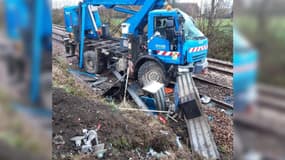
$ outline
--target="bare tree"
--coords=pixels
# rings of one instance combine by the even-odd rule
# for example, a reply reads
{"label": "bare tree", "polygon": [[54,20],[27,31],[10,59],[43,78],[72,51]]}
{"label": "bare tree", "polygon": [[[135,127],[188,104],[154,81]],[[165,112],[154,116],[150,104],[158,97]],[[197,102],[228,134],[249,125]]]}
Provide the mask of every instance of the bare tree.
{"label": "bare tree", "polygon": [[208,16],[208,27],[207,31],[208,29],[208,34],[212,32],[209,31],[213,28],[213,23],[214,19],[213,21],[215,12],[216,5],[214,4],[216,4],[216,0],[211,0],[211,7],[210,12]]}

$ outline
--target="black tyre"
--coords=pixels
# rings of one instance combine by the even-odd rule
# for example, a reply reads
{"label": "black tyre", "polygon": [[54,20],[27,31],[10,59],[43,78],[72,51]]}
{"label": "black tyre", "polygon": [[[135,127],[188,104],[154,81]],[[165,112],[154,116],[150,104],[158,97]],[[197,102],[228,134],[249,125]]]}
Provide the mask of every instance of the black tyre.
{"label": "black tyre", "polygon": [[160,65],[153,61],[148,61],[144,63],[140,66],[140,67],[138,71],[138,78],[140,85],[144,86],[152,81],[156,81],[162,83],[166,83],[166,78],[163,69]]}
{"label": "black tyre", "polygon": [[102,68],[100,63],[102,63],[99,59],[99,55],[96,51],[92,50],[89,50],[84,52],[84,67],[86,72],[94,74],[96,73],[100,73],[102,72]]}

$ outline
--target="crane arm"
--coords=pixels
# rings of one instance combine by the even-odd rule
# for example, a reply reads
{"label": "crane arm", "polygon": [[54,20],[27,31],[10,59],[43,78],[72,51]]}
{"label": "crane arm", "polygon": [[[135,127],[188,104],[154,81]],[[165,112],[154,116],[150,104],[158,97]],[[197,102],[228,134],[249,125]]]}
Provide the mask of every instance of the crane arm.
{"label": "crane arm", "polygon": [[84,0],[84,4],[85,3],[92,5],[105,5],[103,6],[107,5],[105,6],[120,5],[144,5],[144,3],[148,0]]}
{"label": "crane arm", "polygon": [[[121,12],[132,15],[131,17],[127,19],[125,23],[131,24],[130,25],[129,30],[129,34],[137,35],[144,27],[147,23],[147,15],[150,11],[155,9],[159,9],[163,7],[165,3],[165,0],[84,0],[83,4],[97,6],[102,5],[107,8],[111,8],[119,12]],[[125,6],[141,6],[140,10],[136,11],[124,8],[118,6],[116,5]]]}

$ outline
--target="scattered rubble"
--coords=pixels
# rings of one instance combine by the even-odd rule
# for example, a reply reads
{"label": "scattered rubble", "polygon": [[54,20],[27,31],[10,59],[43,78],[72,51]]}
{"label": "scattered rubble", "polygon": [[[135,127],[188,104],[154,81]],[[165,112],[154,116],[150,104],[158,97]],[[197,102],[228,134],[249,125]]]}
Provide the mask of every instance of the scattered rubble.
{"label": "scattered rubble", "polygon": [[[98,132],[98,136],[102,138],[106,152],[103,157],[107,159],[155,159],[155,157],[148,157],[147,153],[151,148],[158,154],[167,152],[172,154],[164,159],[189,159],[190,155],[189,147],[183,147],[183,150],[179,149],[179,146],[177,142],[177,136],[182,137],[179,140],[183,146],[188,143],[187,136],[187,132],[185,132],[185,124],[180,118],[174,117],[176,121],[171,120],[164,124],[159,122],[152,116],[148,116],[142,112],[130,111],[119,112],[115,107],[103,105],[96,98],[96,101],[90,100],[82,97],[78,97],[67,94],[61,89],[55,89],[53,100],[54,99],[53,135],[54,139],[56,135],[61,135],[66,144],[62,145],[53,144],[53,159],[76,159],[79,155],[80,159],[94,159],[98,156],[94,153],[83,155],[74,149],[74,142],[70,141],[70,137],[82,134],[82,128],[94,128],[96,124],[101,123],[103,127]],[[212,116],[212,120],[210,122],[211,127],[220,152],[221,152],[222,159],[227,159],[232,156],[229,149],[232,143],[232,139],[228,138],[228,129],[231,130],[232,124],[226,122],[226,127],[224,127],[225,132],[220,132],[221,127],[219,117],[222,114],[230,118],[232,123],[231,117],[220,111],[215,112],[209,111],[205,113]],[[215,108],[208,108],[205,110],[210,110]],[[165,118],[169,121],[170,116]],[[57,76],[57,79],[64,80]],[[92,95],[90,99],[94,99]]]}
{"label": "scattered rubble", "polygon": [[[120,112],[114,108],[102,104],[97,101],[88,100],[85,98],[68,94],[61,89],[54,88],[53,97],[53,137],[54,137],[60,134],[65,142],[64,146],[53,143],[53,159],[74,159],[79,156],[82,159],[88,160],[97,158],[98,155],[95,151],[95,147],[93,152],[88,154],[83,154],[75,149],[75,142],[70,140],[70,138],[76,135],[82,135],[82,128],[98,128],[94,125],[101,123],[101,127],[97,132],[100,142],[104,142],[106,151],[103,157],[106,159],[147,159],[147,153],[151,147],[155,152],[159,153],[161,152],[165,154],[166,151],[172,154],[167,159],[187,159],[191,156],[188,147],[183,147],[183,150],[178,149],[176,142],[176,135],[171,128],[166,125],[161,124],[159,121],[152,116],[147,116],[145,113],[129,111]],[[155,159],[155,157],[148,157],[148,159]],[[81,145],[85,144],[82,139]]]}
{"label": "scattered rubble", "polygon": [[208,120],[212,131],[214,135],[214,138],[217,144],[219,152],[220,152],[222,160],[223,159],[232,159],[233,147],[233,123],[232,116],[231,116],[224,112],[220,109],[211,107],[204,107],[204,113],[208,116]]}
{"label": "scattered rubble", "polygon": [[[98,136],[97,131],[99,130],[98,126],[96,130],[91,130],[83,129],[82,132],[85,135],[83,136],[76,136],[71,138],[70,140],[75,142],[76,148],[81,147],[81,153],[89,153],[94,152],[95,154],[98,158],[102,158],[107,150],[105,149],[104,148],[104,144],[99,144]],[[83,141],[83,143],[85,144],[81,145]],[[94,139],[95,141],[95,146],[94,143]]]}
{"label": "scattered rubble", "polygon": [[153,157],[157,159],[165,158],[171,155],[170,153],[166,151],[162,152],[162,151],[158,153],[159,152],[157,152],[151,148],[150,148],[148,153],[147,151],[147,157],[150,157],[148,156]]}
{"label": "scattered rubble", "polygon": [[207,96],[203,96],[201,97],[201,101],[203,104],[207,104],[211,102],[211,98]]}
{"label": "scattered rubble", "polygon": [[53,139],[53,143],[57,145],[64,145],[65,143],[65,141],[64,141],[62,136],[60,135],[56,135]]}
{"label": "scattered rubble", "polygon": [[209,69],[207,74],[201,74],[196,76],[212,81],[216,82],[218,84],[224,84],[226,86],[232,87],[233,77],[229,75],[223,74],[220,73],[215,71],[210,70]]}

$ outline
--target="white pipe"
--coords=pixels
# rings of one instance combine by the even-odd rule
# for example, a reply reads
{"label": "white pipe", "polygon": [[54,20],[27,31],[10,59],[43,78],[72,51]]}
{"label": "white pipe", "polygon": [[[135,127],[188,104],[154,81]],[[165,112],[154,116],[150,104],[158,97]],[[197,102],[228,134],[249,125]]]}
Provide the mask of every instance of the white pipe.
{"label": "white pipe", "polygon": [[129,108],[118,108],[119,110],[134,111],[150,112],[165,113],[170,113],[170,111],[165,111],[153,110],[143,109]]}
{"label": "white pipe", "polygon": [[98,31],[98,28],[96,24],[96,20],[95,20],[91,10],[91,6],[89,5],[88,4],[88,9],[92,22],[92,23],[94,27],[96,32]]}

